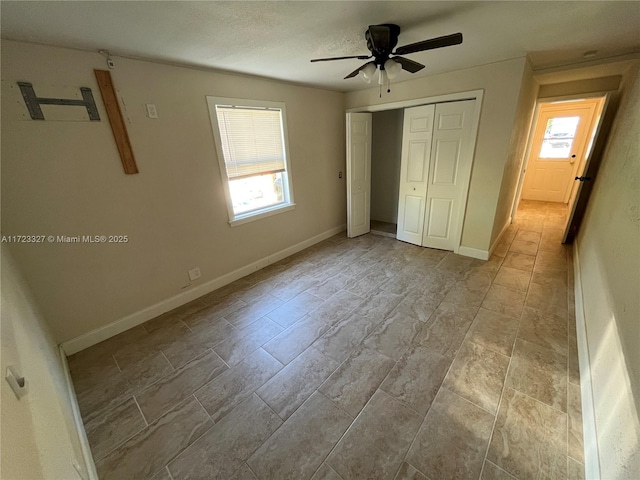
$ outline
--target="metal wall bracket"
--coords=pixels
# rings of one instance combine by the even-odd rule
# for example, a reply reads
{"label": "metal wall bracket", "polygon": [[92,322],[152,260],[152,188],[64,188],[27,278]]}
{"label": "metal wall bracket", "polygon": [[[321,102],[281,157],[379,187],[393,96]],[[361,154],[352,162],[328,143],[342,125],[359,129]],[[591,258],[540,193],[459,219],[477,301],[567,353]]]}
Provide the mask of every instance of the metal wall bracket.
{"label": "metal wall bracket", "polygon": [[90,121],[100,121],[100,117],[90,88],[84,87],[80,88],[82,94],[83,100],[69,99],[43,98],[37,97],[31,83],[25,82],[16,82],[19,86],[26,105],[32,119],[35,120],[45,120],[44,115],[40,106],[41,105],[83,106],[87,109]]}

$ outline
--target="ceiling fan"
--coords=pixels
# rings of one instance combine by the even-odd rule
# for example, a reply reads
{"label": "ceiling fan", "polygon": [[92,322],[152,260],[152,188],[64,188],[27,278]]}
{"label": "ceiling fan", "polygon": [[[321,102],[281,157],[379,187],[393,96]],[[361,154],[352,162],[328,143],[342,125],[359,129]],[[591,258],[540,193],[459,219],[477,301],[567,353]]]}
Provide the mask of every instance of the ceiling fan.
{"label": "ceiling fan", "polygon": [[362,55],[312,59],[311,62],[317,62],[350,59],[373,60],[362,65],[344,78],[347,79],[359,75],[369,84],[377,70],[379,74],[378,84],[382,85],[395,76],[402,69],[414,74],[422,69],[424,65],[400,56],[428,50],[461,44],[463,40],[462,34],[458,33],[430,39],[399,47],[393,51],[397,44],[400,31],[400,26],[393,24],[370,25],[365,33],[366,44],[372,55]]}

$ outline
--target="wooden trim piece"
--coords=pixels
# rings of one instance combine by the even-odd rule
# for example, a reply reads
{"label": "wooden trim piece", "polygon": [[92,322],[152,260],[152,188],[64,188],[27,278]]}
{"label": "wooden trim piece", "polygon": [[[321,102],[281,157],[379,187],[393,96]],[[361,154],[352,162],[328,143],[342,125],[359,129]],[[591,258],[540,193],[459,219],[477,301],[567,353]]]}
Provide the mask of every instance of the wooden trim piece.
{"label": "wooden trim piece", "polygon": [[109,70],[94,70],[94,71],[115,140],[120,156],[126,174],[137,174],[138,170],[133,153],[127,130],[124,122]]}

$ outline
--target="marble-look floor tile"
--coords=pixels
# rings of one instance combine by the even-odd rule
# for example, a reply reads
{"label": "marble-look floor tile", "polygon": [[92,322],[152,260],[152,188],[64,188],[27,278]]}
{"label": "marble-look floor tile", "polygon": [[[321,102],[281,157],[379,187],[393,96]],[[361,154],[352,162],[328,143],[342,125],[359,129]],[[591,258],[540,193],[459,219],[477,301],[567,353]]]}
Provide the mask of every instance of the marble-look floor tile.
{"label": "marble-look floor tile", "polygon": [[183,322],[178,322],[162,328],[158,328],[136,343],[128,345],[114,352],[114,356],[120,368],[124,369],[136,363],[169,346],[177,340],[190,334],[191,332]]}
{"label": "marble-look floor tile", "polygon": [[526,480],[544,478],[566,478],[567,457],[566,452],[567,415],[559,411],[511,389],[506,389],[501,403],[488,452],[487,459],[519,479]]}
{"label": "marble-look floor tile", "polygon": [[509,251],[519,253],[530,255],[536,255],[538,248],[538,242],[532,242],[520,240],[514,240],[509,247]]}
{"label": "marble-look floor tile", "polygon": [[286,419],[324,382],[340,364],[313,348],[309,348],[284,368],[256,392],[281,418]]}
{"label": "marble-look floor tile", "polygon": [[249,300],[248,304],[229,314],[228,314],[223,318],[236,327],[241,328],[247,326],[260,319],[285,303],[282,299],[277,298],[269,294],[264,294]]}
{"label": "marble-look floor tile", "polygon": [[246,461],[258,478],[264,479],[295,480],[305,480],[311,477],[346,430],[353,420],[317,391]]}
{"label": "marble-look floor tile", "polygon": [[470,341],[464,341],[443,383],[444,387],[486,410],[494,415],[496,414],[509,362],[509,357],[494,352],[484,347],[475,344]]}
{"label": "marble-look floor tile", "polygon": [[494,276],[502,265],[504,257],[499,256],[492,254],[488,260],[484,260],[476,259],[470,265],[472,270],[477,270],[491,272]]}
{"label": "marble-look floor tile", "polygon": [[158,471],[152,478],[151,476],[151,480],[173,480],[170,475],[166,467]]}
{"label": "marble-look floor tile", "polygon": [[555,352],[566,356],[568,347],[567,340],[567,327],[566,316],[559,316],[552,313],[545,313],[529,307],[525,307],[522,314],[518,336],[521,339],[554,350]]}
{"label": "marble-look floor tile", "polygon": [[425,294],[421,288],[412,288],[393,310],[393,314],[400,314],[414,318],[419,320],[425,322],[429,319],[437,307],[445,297],[448,292],[443,290],[434,294]]}
{"label": "marble-look floor tile", "polygon": [[191,479],[215,479],[226,480],[243,467],[243,463],[253,454],[268,437],[282,425],[282,420],[274,413],[257,396],[252,395],[241,404],[225,418],[195,442],[173,461],[169,465],[169,470],[174,480]]}
{"label": "marble-look floor tile", "polygon": [[229,366],[234,365],[240,362],[253,352],[273,338],[284,330],[281,326],[264,317],[253,324],[233,332],[225,341],[214,346],[213,349]]}
{"label": "marble-look floor tile", "polygon": [[136,395],[137,402],[148,423],[152,423],[170,409],[192,394],[201,387],[229,368],[213,351],[209,351],[167,376]]}
{"label": "marble-look floor tile", "polygon": [[455,254],[450,252],[443,259],[437,266],[436,269],[442,271],[450,273],[459,276],[463,274],[469,267],[473,260],[473,258]]}
{"label": "marble-look floor tile", "polygon": [[536,256],[532,255],[528,255],[515,252],[508,252],[502,264],[502,266],[516,269],[531,273],[533,270]]}
{"label": "marble-look floor tile", "polygon": [[390,279],[382,269],[381,266],[375,266],[361,276],[355,278],[352,284],[347,288],[350,292],[360,296],[365,297],[382,288]]}
{"label": "marble-look floor tile", "polygon": [[312,480],[343,480],[334,470],[325,463],[323,462],[311,479]]}
{"label": "marble-look floor tile", "polygon": [[517,480],[517,479],[497,466],[491,462],[487,460],[485,460],[482,473],[481,480]]}
{"label": "marble-look floor tile", "polygon": [[429,320],[415,337],[414,342],[430,348],[432,352],[438,353],[452,360],[464,338],[479,308],[474,306],[452,304],[442,302]]}
{"label": "marble-look floor tile", "polygon": [[476,344],[481,345],[493,351],[507,356],[511,356],[512,350],[519,324],[519,318],[509,316],[483,308],[480,308],[469,330],[468,339]]}
{"label": "marble-look floor tile", "polygon": [[140,411],[133,398],[130,399],[115,407],[89,422],[85,425],[85,429],[92,453],[94,461],[98,461],[123,442],[146,427],[147,424],[141,414]]}
{"label": "marble-look floor tile", "polygon": [[360,347],[320,386],[319,391],[350,415],[355,418],[369,400],[394,365],[395,361],[371,348]]}
{"label": "marble-look floor tile", "polygon": [[380,387],[380,389],[409,406],[414,410],[422,415],[426,414],[433,401],[451,364],[451,359],[440,354],[427,347],[416,345],[398,361]]}
{"label": "marble-look floor tile", "polygon": [[404,295],[387,292],[383,289],[375,292],[357,307],[354,311],[354,313],[362,316],[374,318],[379,323],[393,310],[394,310],[404,297]]}
{"label": "marble-look floor tile", "polygon": [[567,480],[585,480],[585,473],[584,464],[578,462],[572,458],[568,458],[567,473]]}
{"label": "marble-look floor tile", "polygon": [[322,282],[307,289],[306,293],[310,294],[325,300],[328,299],[337,293],[347,289],[353,282],[353,279],[343,274],[338,274],[328,278]]}
{"label": "marble-look floor tile", "polygon": [[340,363],[344,361],[359,344],[381,323],[381,319],[377,319],[369,317],[357,315],[353,315],[343,320],[317,340],[313,345],[314,348],[331,358]]}
{"label": "marble-look floor tile", "polygon": [[319,284],[320,280],[304,274],[296,277],[294,281],[289,281],[285,284],[279,287],[274,288],[270,293],[276,297],[286,302],[292,299],[301,293]]}
{"label": "marble-look floor tile", "polygon": [[259,349],[242,362],[226,371],[197,391],[194,396],[199,400],[215,422],[219,421],[283,368],[283,365],[263,350]]}
{"label": "marble-look floor tile", "polygon": [[319,337],[329,330],[330,326],[321,320],[316,318],[305,317],[298,322],[275,337],[264,345],[263,348],[282,363],[286,364],[290,362],[306,349]]}
{"label": "marble-look floor tile", "polygon": [[409,409],[383,391],[377,391],[360,415],[326,460],[329,465],[344,479],[374,478],[393,478],[401,464],[404,456],[421,424],[422,417]]}
{"label": "marble-look floor tile", "polygon": [[532,273],[509,267],[503,265],[498,272],[494,280],[494,284],[502,286],[511,289],[521,291],[527,291]]}
{"label": "marble-look floor tile", "polygon": [[100,416],[110,409],[116,406],[174,370],[161,353],[156,353],[138,363],[120,371],[116,370],[109,376],[104,376],[98,384],[93,388],[78,392],[76,396],[83,420],[86,423]]}
{"label": "marble-look floor tile", "polygon": [[405,460],[422,471],[427,472],[434,478],[445,480],[477,479],[480,475],[486,450],[495,417],[446,389],[441,389],[430,409]]}
{"label": "marble-look floor tile", "polygon": [[569,336],[568,339],[568,381],[571,383],[580,386],[580,373],[579,366],[578,351],[577,340],[575,336]]}
{"label": "marble-look floor tile", "polygon": [[420,472],[414,467],[406,462],[403,463],[394,480],[430,480]]}
{"label": "marble-look floor tile", "polygon": [[309,319],[318,319],[331,326],[335,325],[349,316],[353,310],[363,302],[363,298],[346,291],[342,291],[337,293],[307,315]]}
{"label": "marble-look floor tile", "polygon": [[246,302],[238,299],[233,295],[225,297],[225,298],[214,305],[206,307],[199,311],[184,318],[183,321],[193,332],[199,332],[206,329],[215,324],[225,316],[230,314],[247,305]]}
{"label": "marble-look floor tile", "polygon": [[526,293],[522,291],[513,290],[499,285],[492,285],[487,294],[482,304],[483,308],[507,315],[517,317],[521,315],[524,304]]}
{"label": "marble-look floor tile", "polygon": [[561,269],[566,271],[567,264],[566,257],[562,254],[547,251],[543,251],[538,253],[536,257],[536,267],[544,267],[554,269]]}
{"label": "marble-look floor tile", "polygon": [[536,243],[540,241],[541,237],[541,233],[534,231],[529,231],[525,229],[519,229],[515,237],[515,241],[522,241]]}
{"label": "marble-look floor tile", "polygon": [[422,322],[395,309],[394,312],[377,327],[365,340],[364,344],[397,361],[410,347],[415,337],[423,326]]}
{"label": "marble-look floor tile", "polygon": [[449,303],[474,306],[479,307],[482,303],[486,292],[467,288],[463,283],[459,282],[449,292],[443,301]]}
{"label": "marble-look floor tile", "polygon": [[499,268],[494,271],[490,266],[490,262],[485,262],[483,266],[474,267],[465,272],[458,284],[463,286],[470,290],[486,293],[491,285]]}
{"label": "marble-look floor tile", "polygon": [[96,469],[101,480],[143,479],[152,476],[178,454],[206,432],[214,424],[200,404],[191,397],[178,406],[96,463]]}
{"label": "marble-look floor tile", "polygon": [[220,319],[206,327],[183,337],[177,340],[167,347],[162,350],[164,354],[174,368],[179,368],[200,355],[207,352],[211,348],[238,334],[238,330],[223,319]]}
{"label": "marble-look floor tile", "polygon": [[309,312],[318,307],[324,302],[324,300],[306,292],[303,292],[274,310],[266,316],[284,328],[287,328],[291,326],[303,317]]}
{"label": "marble-look floor tile", "polygon": [[584,450],[583,437],[582,418],[581,395],[580,386],[576,385],[570,383],[568,387],[568,402],[567,406],[568,420],[568,455],[579,462],[584,464]]}
{"label": "marble-look floor tile", "polygon": [[243,464],[241,468],[229,479],[231,480],[257,480],[257,478],[246,464]]}
{"label": "marble-look floor tile", "polygon": [[566,413],[567,387],[567,357],[556,353],[551,350],[517,338],[507,379],[506,386],[517,390],[561,411]]}
{"label": "marble-look floor tile", "polygon": [[546,313],[553,313],[562,315],[566,313],[568,307],[567,304],[567,294],[566,289],[561,289],[551,286],[543,286],[532,282],[528,291],[525,304],[528,306]]}

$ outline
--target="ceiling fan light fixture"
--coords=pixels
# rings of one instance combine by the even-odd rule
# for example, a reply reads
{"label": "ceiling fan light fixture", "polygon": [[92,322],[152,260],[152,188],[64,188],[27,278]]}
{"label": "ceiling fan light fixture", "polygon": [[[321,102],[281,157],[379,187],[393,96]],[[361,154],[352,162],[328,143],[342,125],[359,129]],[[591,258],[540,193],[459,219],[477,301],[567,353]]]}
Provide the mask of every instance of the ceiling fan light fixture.
{"label": "ceiling fan light fixture", "polygon": [[359,74],[362,79],[367,83],[370,83],[377,69],[375,65],[372,63],[370,63],[360,70]]}
{"label": "ceiling fan light fixture", "polygon": [[384,64],[384,69],[389,79],[392,79],[396,77],[398,73],[402,70],[402,67],[399,63],[392,59],[388,59]]}
{"label": "ceiling fan light fixture", "polygon": [[383,85],[387,84],[388,80],[387,73],[384,69],[381,68],[379,71],[378,82],[378,84],[382,86]]}

